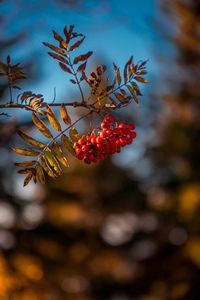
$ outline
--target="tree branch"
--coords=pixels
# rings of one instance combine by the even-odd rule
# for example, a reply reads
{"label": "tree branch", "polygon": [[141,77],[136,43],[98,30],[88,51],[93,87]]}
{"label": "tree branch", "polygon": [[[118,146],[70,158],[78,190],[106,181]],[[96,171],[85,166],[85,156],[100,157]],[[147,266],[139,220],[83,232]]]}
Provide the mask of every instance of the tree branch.
{"label": "tree branch", "polygon": [[[50,106],[54,107],[58,107],[62,105],[69,106],[76,108],[77,107],[81,107],[89,109],[95,109],[94,104],[88,104],[85,102],[79,102],[75,101],[73,102],[69,102],[65,103],[65,102],[54,103],[42,102],[40,108],[44,107],[48,104]],[[15,103],[14,103],[6,102],[8,103],[0,104],[0,109],[16,109],[16,108],[29,110],[33,110],[30,105],[26,105]]]}

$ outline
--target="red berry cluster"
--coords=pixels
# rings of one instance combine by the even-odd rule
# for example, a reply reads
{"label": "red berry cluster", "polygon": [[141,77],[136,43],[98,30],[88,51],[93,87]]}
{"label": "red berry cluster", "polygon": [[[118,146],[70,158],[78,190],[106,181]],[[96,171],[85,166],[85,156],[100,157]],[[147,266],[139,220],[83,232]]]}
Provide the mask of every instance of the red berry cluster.
{"label": "red berry cluster", "polygon": [[76,152],[76,155],[79,160],[84,160],[85,163],[90,164],[91,162],[95,163],[100,160],[104,160],[108,155],[121,152],[119,151],[122,149],[120,148],[132,143],[133,139],[136,138],[135,126],[133,123],[129,124],[114,122],[113,116],[109,115],[102,122],[99,130],[97,135],[91,134],[92,135],[83,136],[74,144],[74,148]]}

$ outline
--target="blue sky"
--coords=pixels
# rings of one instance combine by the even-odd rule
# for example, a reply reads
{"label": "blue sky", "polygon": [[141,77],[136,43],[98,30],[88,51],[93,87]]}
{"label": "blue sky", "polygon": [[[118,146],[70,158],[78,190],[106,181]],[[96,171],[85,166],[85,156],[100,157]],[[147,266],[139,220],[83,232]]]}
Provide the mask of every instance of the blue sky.
{"label": "blue sky", "polygon": [[[60,33],[65,25],[74,24],[78,32],[83,32],[87,38],[80,51],[94,50],[94,54],[93,59],[103,59],[108,65],[115,61],[121,68],[132,54],[136,60],[145,59],[149,59],[148,68],[154,73],[158,67],[153,53],[153,48],[158,37],[155,34],[155,29],[152,25],[152,21],[158,12],[158,5],[156,0],[145,0],[147,1],[134,0],[88,1],[80,1],[81,5],[77,7],[71,7],[68,5],[60,6],[54,1],[36,1],[10,0],[0,5],[0,15],[4,15],[6,20],[5,25],[0,31],[1,37],[9,36],[11,37],[24,30],[26,33],[26,39],[21,43],[11,49],[11,55],[16,62],[20,61],[23,63],[24,59],[33,55],[37,55],[38,59],[38,72],[43,75],[37,85],[25,84],[24,89],[31,89],[36,92],[44,94],[45,98],[51,100],[53,96],[53,90],[56,86],[57,96],[58,99],[67,94],[71,95],[74,87],[69,85],[68,81],[56,62],[47,55],[47,50],[42,44],[43,41],[54,42],[52,36],[51,30],[54,29]],[[2,56],[6,58],[6,53]]]}

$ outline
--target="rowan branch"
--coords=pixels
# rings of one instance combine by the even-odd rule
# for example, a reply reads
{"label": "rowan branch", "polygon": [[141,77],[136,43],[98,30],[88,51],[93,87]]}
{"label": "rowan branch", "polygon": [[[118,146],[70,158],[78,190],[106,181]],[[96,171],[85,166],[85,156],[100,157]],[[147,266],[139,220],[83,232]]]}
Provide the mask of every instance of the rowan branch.
{"label": "rowan branch", "polygon": [[[89,109],[95,109],[95,108],[94,104],[88,104],[85,102],[81,102],[76,101],[72,102],[62,102],[54,103],[42,102],[40,108],[45,107],[46,107],[47,104],[52,107],[60,107],[61,105],[75,107],[73,108],[80,107],[81,107]],[[0,109],[19,109],[34,110],[28,105],[26,105],[17,103],[13,103],[7,102],[8,103],[0,104]]]}

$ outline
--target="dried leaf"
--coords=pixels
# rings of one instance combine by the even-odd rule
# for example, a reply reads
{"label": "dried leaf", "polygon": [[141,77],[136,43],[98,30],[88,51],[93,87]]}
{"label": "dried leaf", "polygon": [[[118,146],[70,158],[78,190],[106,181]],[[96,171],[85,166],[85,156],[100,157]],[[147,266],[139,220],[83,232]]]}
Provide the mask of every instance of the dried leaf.
{"label": "dried leaf", "polygon": [[128,85],[127,87],[133,98],[137,105],[139,105],[139,103],[136,92],[135,91],[133,87],[132,89],[132,87]]}
{"label": "dried leaf", "polygon": [[61,148],[59,144],[55,141],[54,140],[53,146],[53,150],[56,155],[56,158],[66,167],[70,166],[69,165],[67,159],[63,153]]}
{"label": "dried leaf", "polygon": [[11,148],[13,151],[20,155],[29,156],[37,156],[41,153],[35,150],[30,149],[18,148],[13,148],[15,147]]}
{"label": "dried leaf", "polygon": [[34,164],[38,161],[32,160],[28,161],[20,162],[13,163],[16,165],[14,166],[21,167],[26,167],[36,165]]}
{"label": "dried leaf", "polygon": [[50,52],[48,52],[49,55],[55,59],[56,59],[64,63],[64,64],[68,64],[68,60],[57,54]]}
{"label": "dried leaf", "polygon": [[45,184],[45,178],[42,166],[38,163],[37,164],[35,168],[36,174],[36,179],[43,184]]}
{"label": "dried leaf", "polygon": [[106,71],[106,66],[104,65],[100,65],[102,66],[98,66],[96,69],[97,75],[100,76]]}
{"label": "dried leaf", "polygon": [[77,64],[78,62],[87,60],[93,53],[94,52],[90,51],[85,54],[79,56],[74,59],[73,64]]}
{"label": "dried leaf", "polygon": [[66,149],[66,150],[72,154],[73,155],[75,155],[75,151],[73,147],[72,143],[68,136],[67,137],[64,133],[61,138],[61,141],[63,145]]}
{"label": "dried leaf", "polygon": [[146,67],[146,65],[149,60],[148,59],[144,61],[139,65],[139,67],[140,69]]}
{"label": "dried leaf", "polygon": [[115,97],[121,102],[127,102],[126,99],[126,97],[125,97],[119,93],[114,93]]}
{"label": "dried leaf", "polygon": [[28,184],[31,180],[33,176],[33,173],[30,173],[25,177],[23,186],[25,187],[27,184],[28,186]]}
{"label": "dried leaf", "polygon": [[81,45],[85,38],[84,36],[82,39],[74,43],[69,49],[69,51],[72,51],[77,48]]}
{"label": "dried leaf", "polygon": [[17,173],[22,174],[29,174],[29,173],[33,174],[34,172],[34,168],[24,168],[26,169],[22,169],[18,171],[17,172]]}
{"label": "dried leaf", "polygon": [[78,83],[73,79],[70,79],[70,81],[74,84]]}
{"label": "dried leaf", "polygon": [[54,51],[61,55],[66,56],[66,54],[64,50],[59,48],[60,47],[57,47],[46,42],[43,42],[44,45]]}
{"label": "dried leaf", "polygon": [[53,31],[54,39],[55,39],[60,42],[64,41],[62,37],[55,31],[53,29],[52,33]]}
{"label": "dried leaf", "polygon": [[139,82],[145,83],[149,83],[147,82],[149,81],[139,76],[136,76],[134,79]]}
{"label": "dried leaf", "polygon": [[130,65],[128,70],[129,76],[129,80],[135,73],[136,69],[133,63],[130,64],[132,65]]}
{"label": "dried leaf", "polygon": [[59,64],[62,70],[71,74],[72,74],[72,72],[69,67],[68,67],[64,64],[60,62],[59,63]]}
{"label": "dried leaf", "polygon": [[87,65],[87,61],[82,64],[78,66],[80,67],[77,68],[77,72],[81,72],[85,71],[86,65]]}
{"label": "dried leaf", "polygon": [[139,91],[139,86],[133,81],[132,80],[131,84],[133,88],[135,91]]}
{"label": "dried leaf", "polygon": [[120,89],[121,94],[125,97],[126,97],[126,93],[124,89]]}
{"label": "dried leaf", "polygon": [[48,138],[52,138],[53,137],[50,131],[46,125],[42,120],[38,118],[36,114],[33,111],[32,116],[32,120],[35,125],[36,125],[39,130],[44,136]]}
{"label": "dried leaf", "polygon": [[119,69],[113,62],[113,64],[115,71],[116,75],[116,79],[118,83],[119,86],[121,83],[121,76],[119,70]]}
{"label": "dried leaf", "polygon": [[55,130],[59,131],[63,130],[61,128],[61,126],[54,112],[48,104],[46,107],[47,116],[50,123]]}
{"label": "dried leaf", "polygon": [[147,71],[143,70],[139,70],[139,72],[138,70],[136,74],[139,75],[146,75],[147,73]]}
{"label": "dried leaf", "polygon": [[133,59],[133,57],[132,55],[125,65],[124,70],[124,82],[126,83],[128,79],[128,68],[130,65]]}
{"label": "dried leaf", "polygon": [[73,127],[73,128],[70,129],[69,134],[70,137],[73,142],[77,142],[79,138],[79,135],[77,130]]}
{"label": "dried leaf", "polygon": [[28,101],[26,100],[33,95],[31,91],[26,91],[24,92],[23,93],[21,97],[20,100],[21,103]]}
{"label": "dried leaf", "polygon": [[45,144],[41,143],[41,142],[34,139],[28,135],[19,130],[17,132],[20,137],[27,143],[36,147],[38,147],[42,149],[46,146]]}
{"label": "dried leaf", "polygon": [[60,115],[65,124],[70,125],[71,123],[71,119],[68,113],[65,105],[63,103],[60,108]]}

